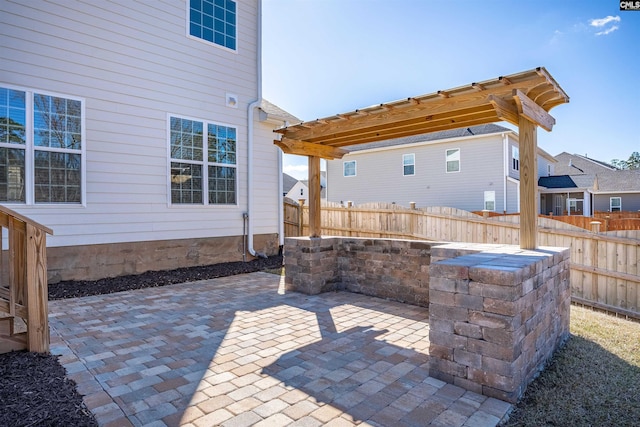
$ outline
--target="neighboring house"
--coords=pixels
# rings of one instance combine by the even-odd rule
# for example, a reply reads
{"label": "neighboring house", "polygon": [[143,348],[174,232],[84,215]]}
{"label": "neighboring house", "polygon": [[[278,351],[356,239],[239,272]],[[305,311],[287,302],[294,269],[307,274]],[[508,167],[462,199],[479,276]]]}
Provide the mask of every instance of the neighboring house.
{"label": "neighboring house", "polygon": [[[354,146],[342,160],[327,161],[328,200],[345,203],[350,200],[357,204],[367,202],[393,202],[405,206],[414,201],[418,207],[431,206],[446,206],[472,211],[488,210],[503,213],[519,212],[519,184],[520,164],[518,136],[513,130],[494,124],[489,124]],[[554,157],[538,148],[538,176],[553,174]]]}
{"label": "neighboring house", "polygon": [[[296,201],[303,199],[306,205],[309,195],[309,184],[308,180],[298,180],[286,195],[288,197]],[[320,195],[321,199],[326,199],[326,172],[321,170],[321,191]]]}
{"label": "neighboring house", "polygon": [[538,180],[541,188],[541,212],[556,215],[579,215],[590,216],[595,212],[640,211],[640,170],[619,170],[607,163],[579,155],[564,152],[554,157],[558,162],[555,166],[556,176],[542,177]]}
{"label": "neighboring house", "polygon": [[91,279],[145,271],[238,260],[277,253],[282,241],[281,151],[274,146],[272,131],[294,117],[261,99],[261,0],[166,0],[161,2],[115,1],[75,2],[55,0],[24,2],[0,1],[0,24],[4,30],[0,47],[0,203],[53,229],[55,234],[47,239],[49,280]]}
{"label": "neighboring house", "polygon": [[289,197],[295,200],[295,197],[291,197],[289,194],[294,186],[299,182],[297,179],[285,173],[283,173],[283,196],[288,197]]}

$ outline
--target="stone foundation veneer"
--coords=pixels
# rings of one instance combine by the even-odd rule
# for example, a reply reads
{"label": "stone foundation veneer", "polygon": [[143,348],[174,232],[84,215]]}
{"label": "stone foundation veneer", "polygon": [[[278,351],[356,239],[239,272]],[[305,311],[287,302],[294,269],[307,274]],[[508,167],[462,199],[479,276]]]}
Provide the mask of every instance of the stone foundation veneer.
{"label": "stone foundation veneer", "polygon": [[515,403],[522,395],[527,385],[538,373],[557,348],[565,342],[569,335],[570,290],[569,283],[569,250],[564,248],[540,248],[536,250],[523,250],[514,246],[409,241],[405,240],[338,237],[317,238],[290,238],[285,241],[286,289],[312,294],[341,289],[429,307],[430,374],[434,377],[479,393]]}

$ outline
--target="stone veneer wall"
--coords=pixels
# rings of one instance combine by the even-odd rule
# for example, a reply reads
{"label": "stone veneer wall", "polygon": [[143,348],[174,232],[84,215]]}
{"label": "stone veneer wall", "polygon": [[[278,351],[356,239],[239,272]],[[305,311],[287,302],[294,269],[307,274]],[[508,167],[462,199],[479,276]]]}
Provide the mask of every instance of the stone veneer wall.
{"label": "stone veneer wall", "polygon": [[337,237],[327,238],[300,238],[286,239],[285,250],[286,275],[285,280],[287,289],[313,294],[339,289],[428,307],[428,298],[429,268],[431,244],[427,242],[405,240]]}
{"label": "stone veneer wall", "polygon": [[[515,403],[522,395],[529,382],[534,379],[557,348],[561,346],[569,336],[569,317],[571,296],[569,282],[569,249],[549,248],[527,251],[512,246],[489,248],[485,251],[460,255],[460,247],[452,245],[432,249],[429,316],[430,334],[430,375],[434,377],[479,393]],[[469,250],[474,245],[466,245]]]}
{"label": "stone veneer wall", "polygon": [[430,345],[430,375],[479,393],[515,403],[555,350],[561,346],[569,336],[570,289],[569,284],[569,250],[562,248],[543,248],[532,251],[522,250],[514,246],[427,242],[402,240],[341,237],[321,238],[289,238],[285,240],[285,289],[311,294],[340,289],[422,305],[429,305]]}
{"label": "stone veneer wall", "polygon": [[[47,247],[48,283],[55,283],[66,280],[94,280],[131,274],[139,274],[146,271],[163,270],[206,265],[218,263],[243,260],[243,236],[229,236],[213,238],[185,239],[70,246],[60,247]],[[269,255],[276,255],[279,249],[277,234],[254,235],[254,248]],[[253,258],[247,253],[247,260]]]}

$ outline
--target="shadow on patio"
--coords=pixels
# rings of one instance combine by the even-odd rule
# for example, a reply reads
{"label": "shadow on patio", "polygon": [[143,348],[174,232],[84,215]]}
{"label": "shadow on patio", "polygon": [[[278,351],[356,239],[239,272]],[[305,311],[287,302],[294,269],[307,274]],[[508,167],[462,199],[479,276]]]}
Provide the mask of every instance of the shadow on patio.
{"label": "shadow on patio", "polygon": [[428,377],[428,311],[423,308],[345,292],[335,292],[314,296],[283,292],[279,277],[265,272],[92,297],[51,302],[52,353],[63,355],[60,359],[101,425],[193,425],[197,426],[270,424],[275,425],[355,425],[364,420],[371,425],[448,425],[495,425],[510,407],[506,403],[479,395]]}

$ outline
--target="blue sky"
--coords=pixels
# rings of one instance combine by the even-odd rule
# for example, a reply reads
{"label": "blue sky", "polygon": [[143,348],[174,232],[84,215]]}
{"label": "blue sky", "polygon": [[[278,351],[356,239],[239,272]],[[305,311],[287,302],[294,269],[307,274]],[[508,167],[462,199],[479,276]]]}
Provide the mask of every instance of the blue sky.
{"label": "blue sky", "polygon": [[[640,151],[640,11],[619,11],[619,0],[518,0],[457,0],[263,0],[263,94],[265,98],[303,120],[311,120],[372,105],[433,92],[532,69],[539,66],[545,67],[570,97],[570,103],[551,109],[557,123],[552,132],[538,130],[538,146],[553,155],[566,151],[605,161],[628,158],[633,151]],[[306,179],[306,157],[285,156],[285,171],[299,179]]]}

